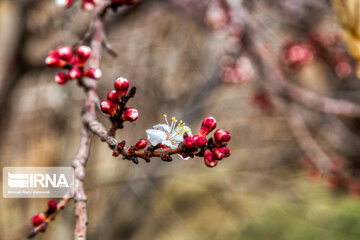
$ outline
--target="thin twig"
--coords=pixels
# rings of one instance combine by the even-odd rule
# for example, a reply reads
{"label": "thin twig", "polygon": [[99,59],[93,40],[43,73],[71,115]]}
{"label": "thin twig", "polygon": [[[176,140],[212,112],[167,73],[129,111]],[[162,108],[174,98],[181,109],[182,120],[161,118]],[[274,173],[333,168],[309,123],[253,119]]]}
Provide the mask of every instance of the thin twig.
{"label": "thin twig", "polygon": [[286,110],[288,117],[289,126],[293,133],[302,150],[305,152],[308,157],[314,161],[314,163],[321,172],[325,173],[329,173],[331,169],[331,161],[330,159],[316,142],[311,135],[302,117],[294,105],[289,104]]}
{"label": "thin twig", "polygon": [[42,224],[36,227],[29,233],[28,238],[30,238],[34,237],[40,232],[46,229],[47,226],[50,221],[54,220],[58,213],[63,209],[64,209],[68,202],[71,198],[72,194],[73,193],[69,192],[57,203],[57,210],[48,216]]}

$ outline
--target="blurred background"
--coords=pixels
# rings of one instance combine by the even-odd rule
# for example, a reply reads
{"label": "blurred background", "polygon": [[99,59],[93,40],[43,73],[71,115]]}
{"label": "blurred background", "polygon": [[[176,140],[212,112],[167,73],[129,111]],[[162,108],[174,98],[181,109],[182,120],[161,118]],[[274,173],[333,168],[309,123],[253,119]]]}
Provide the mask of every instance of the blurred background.
{"label": "blurred background", "polygon": [[[229,145],[232,154],[212,169],[207,168],[200,157],[185,162],[176,156],[170,164],[154,158],[149,164],[141,160],[139,165],[114,157],[106,144],[93,137],[90,158],[87,165],[85,186],[88,199],[88,239],[155,239],[159,240],[268,239],[360,239],[360,213],[358,180],[360,163],[360,131],[358,119],[327,114],[295,104],[313,140],[333,162],[338,162],[351,176],[352,185],[343,183],[334,175],[323,175],[313,165],[303,162],[310,157],[300,146],[289,124],[289,118],[275,103],[277,98],[286,103],[290,98],[278,96],[268,89],[267,73],[251,54],[251,37],[243,37],[245,20],[236,18],[237,9],[228,20],[220,1],[172,0],[143,0],[121,15],[110,13],[106,20],[106,31],[109,41],[120,56],[114,58],[104,51],[101,66],[103,77],[99,83],[99,97],[104,100],[116,77],[125,76],[138,88],[137,96],[129,103],[140,110],[140,117],[136,122],[127,124],[117,135],[117,139],[133,143],[142,138],[146,138],[145,130],[158,123],[163,123],[163,113],[183,120],[197,133],[204,116],[216,117],[218,128],[227,129],[233,135]],[[56,6],[52,0],[1,0],[0,6],[0,166],[70,166],[79,143],[82,122],[80,113],[84,99],[83,91],[72,82],[62,86],[56,84],[53,79],[58,70],[46,67],[44,61],[48,51],[60,45],[71,45],[81,40],[89,25],[91,14],[80,9],[79,3],[65,10]],[[356,76],[356,60],[349,55],[332,2],[325,0],[247,0],[242,2],[241,8],[248,13],[246,22],[257,27],[252,29],[263,42],[276,53],[273,62],[280,62],[280,67],[290,82],[310,91],[335,98],[359,102],[360,83]],[[0,198],[0,239],[24,239],[31,228],[30,218],[46,207],[47,199],[12,199]],[[75,223],[73,201],[67,206],[37,239],[72,239]],[[315,33],[330,42],[327,49],[317,48],[307,39]],[[359,13],[356,1],[352,1],[348,9],[352,13]],[[108,128],[111,122],[99,114],[99,118]],[[298,45],[294,54],[290,48]]]}

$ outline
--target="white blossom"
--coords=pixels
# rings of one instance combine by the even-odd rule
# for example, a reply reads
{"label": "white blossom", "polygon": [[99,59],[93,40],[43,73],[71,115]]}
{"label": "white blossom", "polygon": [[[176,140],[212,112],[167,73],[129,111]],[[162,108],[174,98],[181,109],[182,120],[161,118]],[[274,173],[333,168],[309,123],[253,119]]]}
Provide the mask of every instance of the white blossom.
{"label": "white blossom", "polygon": [[168,121],[166,115],[164,115],[166,123],[167,124],[158,124],[152,127],[154,128],[146,130],[147,136],[148,136],[148,140],[152,146],[156,146],[160,144],[167,147],[172,149],[176,149],[181,142],[183,142],[183,136],[185,132],[190,136],[192,136],[191,129],[182,122],[181,120],[178,124],[178,121],[173,117],[170,125]]}

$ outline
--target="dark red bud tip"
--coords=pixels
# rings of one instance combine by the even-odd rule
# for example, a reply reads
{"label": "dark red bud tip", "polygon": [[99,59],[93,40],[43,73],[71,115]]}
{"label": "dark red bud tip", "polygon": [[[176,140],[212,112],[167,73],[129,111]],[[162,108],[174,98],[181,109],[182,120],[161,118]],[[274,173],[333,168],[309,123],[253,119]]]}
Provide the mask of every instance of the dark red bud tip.
{"label": "dark red bud tip", "polygon": [[218,148],[214,148],[212,152],[213,152],[213,158],[217,160],[220,160],[224,158],[225,156],[224,152],[220,149]]}
{"label": "dark red bud tip", "polygon": [[50,200],[48,203],[48,209],[54,212],[57,210],[57,205],[55,201],[54,200]]}
{"label": "dark red bud tip", "polygon": [[120,98],[120,95],[114,90],[112,90],[108,93],[107,98],[107,99],[114,103],[118,102]]}
{"label": "dark red bud tip", "polygon": [[129,88],[130,83],[128,79],[120,77],[120,78],[117,79],[114,83],[114,87],[116,91],[121,92],[127,92],[127,91]]}
{"label": "dark red bud tip", "polygon": [[224,143],[229,141],[231,137],[231,134],[228,132],[222,129],[218,129],[214,134],[214,141],[215,145],[219,146]]}
{"label": "dark red bud tip", "polygon": [[81,77],[82,75],[82,73],[80,69],[78,68],[72,68],[69,72],[69,77],[72,79],[77,79]]}
{"label": "dark red bud tip", "polygon": [[135,149],[138,150],[144,149],[147,145],[147,140],[145,139],[140,139],[135,145]]}
{"label": "dark red bud tip", "polygon": [[206,137],[210,132],[216,128],[216,120],[212,117],[206,117],[203,121],[199,132],[199,136],[202,137]]}
{"label": "dark red bud tip", "polygon": [[105,100],[100,103],[100,107],[102,112],[111,116],[112,117],[114,116],[116,112],[114,106],[114,105],[111,101],[107,100]]}
{"label": "dark red bud tip", "polygon": [[204,160],[205,164],[207,167],[211,167],[211,168],[216,166],[218,161],[215,158],[214,160],[213,154],[210,150],[206,150],[204,154]]}
{"label": "dark red bud tip", "polygon": [[186,158],[190,157],[190,154],[188,153],[183,153],[181,154],[182,158],[186,159]]}
{"label": "dark red bud tip", "polygon": [[80,46],[77,50],[77,55],[79,62],[83,64],[83,62],[84,64],[89,57],[90,57],[91,53],[91,48],[85,45]]}
{"label": "dark red bud tip", "polygon": [[34,227],[36,227],[42,224],[46,218],[46,215],[43,213],[42,213],[35,215],[31,220],[31,221]]}
{"label": "dark red bud tip", "polygon": [[229,148],[225,146],[226,147],[222,147],[220,148],[223,153],[224,153],[225,157],[229,157],[230,156],[230,152]]}
{"label": "dark red bud tip", "polygon": [[187,137],[186,139],[185,137],[183,144],[184,142],[185,147],[190,148],[190,149],[195,147],[195,141],[193,137]]}
{"label": "dark red bud tip", "polygon": [[199,137],[198,135],[195,136],[198,136],[195,140],[195,138],[194,136],[195,142],[195,146],[199,148],[206,146],[207,142],[207,139],[204,137]]}
{"label": "dark red bud tip", "polygon": [[57,73],[55,77],[55,82],[61,85],[62,85],[68,82],[69,78],[67,74],[60,72],[61,73]]}
{"label": "dark red bud tip", "polygon": [[100,79],[102,77],[102,73],[100,69],[98,68],[91,68],[87,70],[86,69],[85,74],[86,76],[92,78],[96,80]]}
{"label": "dark red bud tip", "polygon": [[130,108],[128,108],[124,111],[123,116],[124,121],[128,121],[132,122],[137,120],[139,116],[139,113],[137,109],[132,107]]}
{"label": "dark red bud tip", "polygon": [[59,57],[60,58],[63,60],[68,61],[72,60],[73,54],[71,47],[67,46],[63,46],[65,47],[58,47],[57,50],[56,50]]}

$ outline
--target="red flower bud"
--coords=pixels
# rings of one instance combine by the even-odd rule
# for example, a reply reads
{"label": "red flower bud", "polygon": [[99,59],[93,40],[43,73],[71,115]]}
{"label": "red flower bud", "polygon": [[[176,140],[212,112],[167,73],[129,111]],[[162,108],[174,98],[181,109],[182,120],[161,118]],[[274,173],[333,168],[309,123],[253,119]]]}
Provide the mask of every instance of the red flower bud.
{"label": "red flower bud", "polygon": [[190,148],[190,149],[195,147],[195,141],[193,137],[189,137],[185,138],[183,142],[185,146],[185,147]]}
{"label": "red flower bud", "polygon": [[220,149],[218,148],[214,148],[212,152],[213,152],[213,158],[217,160],[220,160],[225,157],[225,156],[224,152]]}
{"label": "red flower bud", "polygon": [[72,79],[77,79],[81,77],[82,75],[82,73],[79,68],[72,68],[69,72],[69,77]]}
{"label": "red flower bud", "polygon": [[147,140],[145,139],[140,139],[135,145],[135,149],[138,150],[143,149],[145,148],[147,144]]}
{"label": "red flower bud", "polygon": [[99,79],[102,77],[102,73],[100,69],[98,68],[89,68],[91,69],[87,69],[85,72],[85,76],[98,80]]}
{"label": "red flower bud", "polygon": [[229,148],[225,146],[226,147],[217,148],[219,149],[224,153],[225,157],[229,157],[230,156],[230,152]]}
{"label": "red flower bud", "polygon": [[95,5],[94,1],[92,0],[83,0],[82,4],[82,8],[85,10],[90,11],[94,9]]}
{"label": "red flower bud", "polygon": [[73,55],[73,53],[71,47],[67,46],[63,46],[65,47],[58,47],[57,50],[58,55],[62,60],[69,61],[72,59]]}
{"label": "red flower bud", "polygon": [[209,167],[215,167],[217,164],[217,160],[213,158],[213,153],[211,151],[207,149],[206,151],[205,149],[204,156],[204,161],[206,166]]}
{"label": "red flower bud", "polygon": [[54,55],[49,55],[45,60],[46,65],[50,67],[54,67],[59,68],[64,67],[66,65],[66,61],[65,61]]}
{"label": "red flower bud", "polygon": [[304,65],[306,63],[312,60],[314,56],[313,50],[311,46],[306,44],[298,43],[292,43],[285,48],[282,54],[282,58],[284,63],[290,67],[300,67]]}
{"label": "red flower bud", "polygon": [[127,92],[128,88],[129,88],[129,84],[130,84],[128,79],[124,78],[120,77],[122,78],[119,78],[115,81],[114,86],[115,90],[119,92]]}
{"label": "red flower bud", "polygon": [[57,205],[55,201],[54,200],[50,200],[48,203],[48,209],[54,212],[57,210]]}
{"label": "red flower bud", "polygon": [[139,113],[137,109],[132,107],[130,108],[128,108],[124,111],[123,116],[124,121],[128,121],[132,122],[137,120],[139,116]]}
{"label": "red flower bud", "polygon": [[114,107],[114,105],[111,101],[107,100],[105,100],[100,103],[100,107],[102,112],[111,116],[112,118],[115,115],[116,111]]}
{"label": "red flower bud", "polygon": [[231,134],[228,132],[222,129],[218,129],[214,134],[214,141],[215,145],[219,146],[224,143],[229,141],[231,137]]}
{"label": "red flower bud", "polygon": [[199,148],[204,147],[207,143],[207,139],[204,137],[200,137],[197,135],[195,135],[194,138],[195,142],[195,146]]}
{"label": "red flower bud", "polygon": [[38,226],[42,224],[46,218],[46,215],[43,213],[42,213],[35,215],[31,220],[31,221],[34,227]]}
{"label": "red flower bud", "polygon": [[120,100],[120,95],[114,90],[112,90],[108,93],[107,98],[107,99],[114,103],[118,102],[119,98]]}
{"label": "red flower bud", "polygon": [[77,56],[80,64],[84,64],[86,61],[90,56],[92,52],[91,53],[91,48],[85,45],[80,46],[77,50]]}
{"label": "red flower bud", "polygon": [[199,134],[200,137],[204,137],[208,135],[212,130],[216,128],[216,120],[212,117],[206,117],[203,121],[200,129]]}
{"label": "red flower bud", "polygon": [[61,85],[67,83],[67,82],[69,79],[68,75],[62,72],[58,73],[55,76],[55,82]]}
{"label": "red flower bud", "polygon": [[186,159],[186,158],[190,157],[190,154],[188,153],[181,153],[182,158]]}

